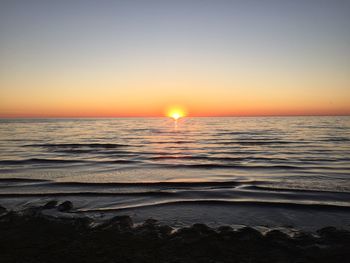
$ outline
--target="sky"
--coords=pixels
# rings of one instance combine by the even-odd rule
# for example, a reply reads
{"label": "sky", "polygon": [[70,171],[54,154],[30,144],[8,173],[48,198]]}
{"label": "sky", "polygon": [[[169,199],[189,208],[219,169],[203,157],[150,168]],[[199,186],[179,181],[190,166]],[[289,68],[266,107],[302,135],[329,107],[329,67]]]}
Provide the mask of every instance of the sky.
{"label": "sky", "polygon": [[350,0],[297,0],[293,1],[275,0],[170,0],[77,1],[0,0],[0,117],[109,117],[132,116],[163,116],[166,110],[174,105],[184,108],[189,116],[245,116],[268,115],[350,115]]}

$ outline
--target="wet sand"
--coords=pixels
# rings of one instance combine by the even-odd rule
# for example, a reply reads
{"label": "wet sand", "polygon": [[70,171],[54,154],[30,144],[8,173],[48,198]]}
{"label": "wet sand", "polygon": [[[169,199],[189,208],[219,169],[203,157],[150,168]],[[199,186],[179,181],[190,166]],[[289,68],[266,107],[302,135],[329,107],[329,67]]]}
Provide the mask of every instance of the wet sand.
{"label": "wet sand", "polygon": [[128,262],[291,262],[345,262],[350,259],[350,231],[333,227],[327,227],[310,232],[286,229],[274,229],[270,228],[260,229],[244,226],[233,228],[229,226],[218,225],[213,227],[198,223],[187,227],[175,228],[165,225],[154,219],[148,219],[141,223],[135,224],[130,216],[124,215],[113,216],[99,220],[84,216],[76,217],[72,212],[73,204],[68,201],[61,203],[52,201],[42,206],[29,208],[16,212],[0,207],[0,246],[1,262]]}

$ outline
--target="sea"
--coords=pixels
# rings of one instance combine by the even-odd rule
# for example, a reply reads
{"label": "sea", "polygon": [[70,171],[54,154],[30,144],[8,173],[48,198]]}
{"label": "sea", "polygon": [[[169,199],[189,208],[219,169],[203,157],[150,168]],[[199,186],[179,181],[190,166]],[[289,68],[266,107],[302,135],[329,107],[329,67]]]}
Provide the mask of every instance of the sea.
{"label": "sea", "polygon": [[[250,225],[264,227],[283,227],[313,229],[330,225],[350,229],[350,116],[310,116],[299,117],[185,117],[175,121],[169,118],[127,118],[35,119],[0,119],[0,204],[10,210],[19,210],[38,205],[54,200],[61,202],[68,200],[73,203],[73,210],[67,214],[71,216],[87,215],[96,218],[106,218],[113,215],[126,214],[141,222],[147,218],[154,218],[173,226],[182,226],[198,222],[214,225]],[[59,212],[51,211],[52,216],[64,216]]]}

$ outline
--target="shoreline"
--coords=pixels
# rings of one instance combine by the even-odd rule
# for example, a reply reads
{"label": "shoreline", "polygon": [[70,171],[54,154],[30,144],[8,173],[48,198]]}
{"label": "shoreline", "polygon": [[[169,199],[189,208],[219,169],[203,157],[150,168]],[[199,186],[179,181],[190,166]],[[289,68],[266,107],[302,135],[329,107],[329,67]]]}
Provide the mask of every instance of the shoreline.
{"label": "shoreline", "polygon": [[[142,202],[138,196],[132,195],[135,199],[128,203],[122,199],[112,199],[108,196],[99,195],[89,196],[77,196],[63,195],[53,199],[49,197],[36,197],[34,198],[21,196],[20,198],[14,197],[0,198],[0,204],[7,209],[20,213],[27,211],[34,207],[38,208],[43,207],[48,203],[56,203],[56,207],[42,209],[41,213],[46,216],[54,218],[82,218],[86,217],[98,222],[103,222],[115,216],[130,215],[135,223],[141,223],[150,218],[156,218],[162,224],[177,228],[187,227],[195,223],[202,223],[214,228],[221,225],[238,226],[247,226],[256,227],[260,229],[284,229],[292,231],[297,230],[309,232],[313,232],[324,227],[331,226],[350,231],[350,211],[348,207],[323,205],[273,202],[264,202],[212,200],[175,200],[175,202],[166,201],[157,203],[150,200]],[[72,202],[70,211],[60,212],[57,208],[61,203],[68,202]],[[141,205],[136,204],[141,201]]]}
{"label": "shoreline", "polygon": [[[7,210],[0,206],[0,246],[1,262],[127,262],[237,262],[343,262],[350,258],[350,231],[333,227],[325,227],[314,232],[300,231],[296,230],[290,233],[272,228],[262,231],[252,227],[244,226],[238,228],[222,225],[215,227],[210,227],[204,224],[196,223],[190,226],[179,228],[175,228],[165,225],[154,219],[148,219],[141,223],[135,224],[129,215],[118,215],[99,222],[89,217],[69,217],[69,211],[73,208],[73,204],[68,201],[59,204],[55,201],[51,201],[42,206],[32,207],[16,212]],[[67,217],[51,216],[44,212],[51,209],[57,209],[62,215],[67,213]]]}

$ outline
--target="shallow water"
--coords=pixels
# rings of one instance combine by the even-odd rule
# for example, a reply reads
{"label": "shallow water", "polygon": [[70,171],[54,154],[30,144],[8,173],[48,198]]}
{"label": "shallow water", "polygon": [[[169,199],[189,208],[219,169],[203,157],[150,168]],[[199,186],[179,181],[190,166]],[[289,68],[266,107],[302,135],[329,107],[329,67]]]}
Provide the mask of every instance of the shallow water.
{"label": "shallow water", "polygon": [[[158,207],[178,206],[197,207],[205,205],[212,218],[222,219],[228,207],[245,206],[273,222],[277,215],[261,215],[261,209],[279,208],[302,211],[313,209],[343,213],[345,218],[349,217],[350,205],[350,117],[240,117],[234,118],[184,118],[175,123],[169,118],[73,119],[50,119],[0,120],[0,203],[13,207],[21,207],[54,199],[75,200],[75,212],[118,211],[144,211],[154,207],[152,216],[162,216]],[[181,213],[192,213],[179,208],[173,216],[181,218]],[[193,221],[203,219],[203,214],[190,217]],[[346,219],[339,224],[350,224]],[[233,218],[231,214],[225,217]]]}

